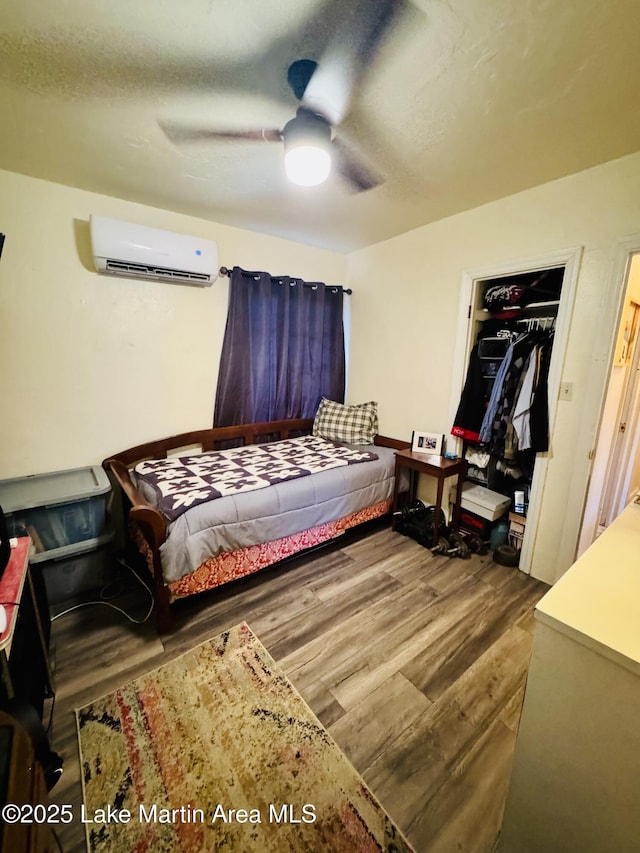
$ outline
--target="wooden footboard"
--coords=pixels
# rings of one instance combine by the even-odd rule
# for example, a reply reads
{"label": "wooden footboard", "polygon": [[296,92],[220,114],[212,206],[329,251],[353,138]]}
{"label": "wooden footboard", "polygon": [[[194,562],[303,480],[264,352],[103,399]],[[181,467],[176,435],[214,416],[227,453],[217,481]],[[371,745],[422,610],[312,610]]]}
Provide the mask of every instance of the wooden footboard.
{"label": "wooden footboard", "polygon": [[[164,581],[160,559],[160,548],[166,538],[168,524],[163,515],[146,501],[133,482],[129,471],[139,462],[198,451],[210,451],[292,438],[311,433],[313,424],[312,419],[290,419],[285,420],[200,430],[180,434],[136,446],[105,459],[102,464],[105,469],[122,489],[125,501],[124,509],[128,517],[130,535],[147,564],[153,580],[156,620],[159,633],[165,633],[171,629],[170,592]],[[409,446],[408,442],[376,435],[375,444],[402,450]]]}

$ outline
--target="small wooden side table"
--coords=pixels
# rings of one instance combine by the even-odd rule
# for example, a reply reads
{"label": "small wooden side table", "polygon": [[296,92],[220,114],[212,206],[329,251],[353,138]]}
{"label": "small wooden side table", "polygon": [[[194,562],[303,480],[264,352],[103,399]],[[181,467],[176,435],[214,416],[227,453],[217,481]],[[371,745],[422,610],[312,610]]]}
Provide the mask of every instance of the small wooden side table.
{"label": "small wooden side table", "polygon": [[416,494],[418,474],[425,474],[437,478],[437,494],[435,506],[433,537],[433,546],[438,545],[438,521],[442,504],[442,499],[445,480],[452,476],[457,476],[457,482],[456,497],[453,506],[453,516],[452,520],[454,528],[458,524],[463,483],[466,472],[467,464],[464,459],[447,459],[441,456],[419,453],[407,449],[396,452],[395,463],[395,483],[393,505],[393,512],[398,511],[400,500],[400,474],[403,469],[409,470],[410,486],[408,496],[409,503],[414,503]]}

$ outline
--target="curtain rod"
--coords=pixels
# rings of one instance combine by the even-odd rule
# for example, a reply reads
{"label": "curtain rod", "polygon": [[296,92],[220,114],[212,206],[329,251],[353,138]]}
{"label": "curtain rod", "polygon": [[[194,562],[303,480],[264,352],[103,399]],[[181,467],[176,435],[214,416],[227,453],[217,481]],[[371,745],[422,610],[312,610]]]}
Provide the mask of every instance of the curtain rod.
{"label": "curtain rod", "polygon": [[[224,266],[221,266],[219,270],[219,274],[223,276],[230,277],[232,272],[231,270]],[[348,295],[352,295],[352,289],[347,289],[343,288],[338,285],[328,285],[328,287],[338,287],[342,290],[344,294]],[[305,283],[305,286],[313,286],[313,283]],[[271,278],[277,278],[276,276]]]}

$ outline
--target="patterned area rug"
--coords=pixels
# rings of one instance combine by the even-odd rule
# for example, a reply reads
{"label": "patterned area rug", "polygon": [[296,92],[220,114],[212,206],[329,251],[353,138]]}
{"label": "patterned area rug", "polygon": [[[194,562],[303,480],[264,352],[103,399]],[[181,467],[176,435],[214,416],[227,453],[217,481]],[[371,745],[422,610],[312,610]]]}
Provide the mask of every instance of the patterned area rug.
{"label": "patterned area rug", "polygon": [[244,623],[191,650],[175,660],[77,711],[84,793],[83,817],[90,851],[169,853],[216,851],[298,853],[365,853],[412,850],[360,777],[251,630]]}

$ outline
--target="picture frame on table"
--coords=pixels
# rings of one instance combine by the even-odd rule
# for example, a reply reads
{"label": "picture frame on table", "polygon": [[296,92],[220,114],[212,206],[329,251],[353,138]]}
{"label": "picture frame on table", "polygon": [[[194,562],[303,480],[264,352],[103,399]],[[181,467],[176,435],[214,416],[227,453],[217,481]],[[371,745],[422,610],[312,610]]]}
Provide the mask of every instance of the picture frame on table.
{"label": "picture frame on table", "polygon": [[417,453],[423,453],[427,455],[435,455],[442,456],[444,449],[444,434],[416,431],[412,432],[411,451]]}

